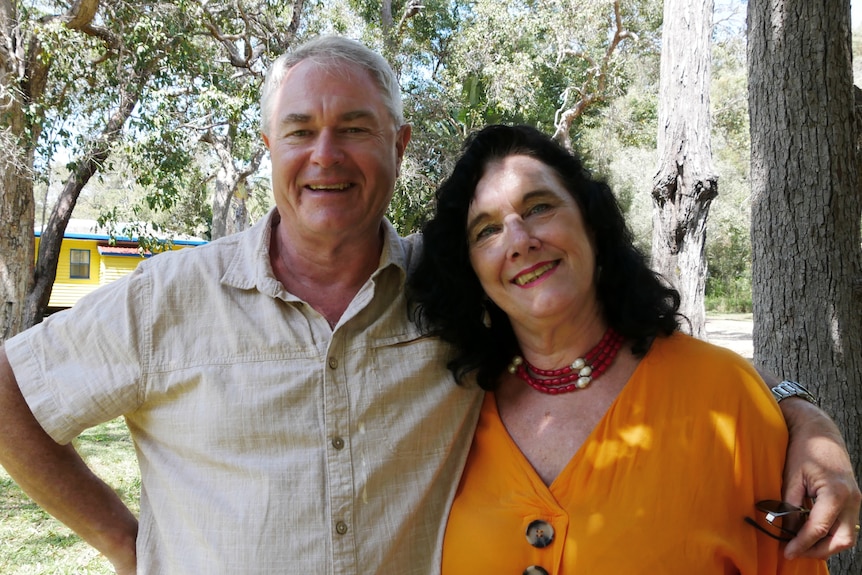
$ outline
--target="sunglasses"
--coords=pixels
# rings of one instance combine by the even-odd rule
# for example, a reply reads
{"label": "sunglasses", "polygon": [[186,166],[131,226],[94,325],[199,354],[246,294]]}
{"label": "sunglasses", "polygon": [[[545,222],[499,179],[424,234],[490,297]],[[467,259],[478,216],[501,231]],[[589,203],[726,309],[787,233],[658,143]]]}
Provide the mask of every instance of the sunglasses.
{"label": "sunglasses", "polygon": [[793,505],[784,501],[772,500],[763,500],[755,503],[755,507],[758,512],[755,519],[749,517],[745,517],[746,522],[770,537],[779,541],[788,542],[795,536],[810,513],[810,509]]}

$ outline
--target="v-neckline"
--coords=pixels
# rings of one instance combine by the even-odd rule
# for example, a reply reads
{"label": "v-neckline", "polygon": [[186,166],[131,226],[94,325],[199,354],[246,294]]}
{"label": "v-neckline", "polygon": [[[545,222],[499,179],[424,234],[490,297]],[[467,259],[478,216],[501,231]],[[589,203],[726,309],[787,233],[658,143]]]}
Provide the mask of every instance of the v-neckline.
{"label": "v-neckline", "polygon": [[563,487],[571,482],[562,483],[574,473],[590,445],[595,443],[600,430],[606,427],[609,416],[629,394],[634,393],[631,389],[638,386],[641,379],[640,372],[652,351],[656,342],[654,342],[647,354],[641,358],[628,380],[608,406],[605,412],[587,436],[581,445],[549,485],[545,484],[540,475],[519,447],[502,420],[494,393],[487,393],[485,400],[489,402],[494,426],[498,426],[506,445],[512,452],[515,461],[529,479],[536,492],[552,499],[557,505],[557,496],[562,495]]}

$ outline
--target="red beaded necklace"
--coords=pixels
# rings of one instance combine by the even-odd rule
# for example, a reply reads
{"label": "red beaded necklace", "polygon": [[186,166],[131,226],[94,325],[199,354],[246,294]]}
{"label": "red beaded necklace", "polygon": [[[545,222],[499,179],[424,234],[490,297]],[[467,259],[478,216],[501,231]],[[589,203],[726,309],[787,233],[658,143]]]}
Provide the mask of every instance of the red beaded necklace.
{"label": "red beaded necklace", "polygon": [[[545,393],[554,395],[573,391],[584,388],[606,371],[614,360],[623,343],[623,337],[616,332],[612,328],[608,328],[599,343],[581,358],[576,359],[573,363],[562,368],[551,370],[543,370],[532,365],[521,356],[515,356],[507,368],[509,372],[516,375],[536,390]],[[540,375],[542,379],[533,376],[532,374]]]}

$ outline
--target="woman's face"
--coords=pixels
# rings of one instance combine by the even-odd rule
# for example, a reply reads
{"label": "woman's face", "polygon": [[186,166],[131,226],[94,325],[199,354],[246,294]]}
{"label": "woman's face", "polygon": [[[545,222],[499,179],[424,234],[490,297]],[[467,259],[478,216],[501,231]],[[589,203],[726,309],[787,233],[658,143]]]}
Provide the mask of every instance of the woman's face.
{"label": "woman's face", "polygon": [[505,312],[516,326],[550,320],[576,321],[580,318],[592,318],[598,307],[594,287],[595,255],[593,246],[577,203],[560,181],[555,171],[539,160],[524,155],[513,155],[490,163],[478,184],[467,216],[467,236],[471,263],[486,294]]}

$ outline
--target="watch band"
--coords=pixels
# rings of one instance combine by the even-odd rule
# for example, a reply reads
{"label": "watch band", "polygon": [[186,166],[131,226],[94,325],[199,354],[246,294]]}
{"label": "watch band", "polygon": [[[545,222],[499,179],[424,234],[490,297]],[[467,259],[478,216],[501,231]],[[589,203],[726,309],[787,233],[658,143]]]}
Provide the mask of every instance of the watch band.
{"label": "watch band", "polygon": [[771,392],[778,403],[785,399],[791,397],[799,397],[815,405],[818,405],[818,401],[805,387],[798,383],[790,380],[786,380],[771,388]]}

